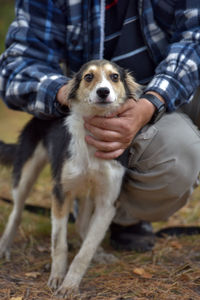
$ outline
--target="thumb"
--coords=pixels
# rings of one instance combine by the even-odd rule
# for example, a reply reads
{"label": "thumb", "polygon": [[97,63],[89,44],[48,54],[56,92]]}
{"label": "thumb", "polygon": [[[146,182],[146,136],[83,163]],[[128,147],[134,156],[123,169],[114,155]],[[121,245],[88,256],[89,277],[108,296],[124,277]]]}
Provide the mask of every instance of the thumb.
{"label": "thumb", "polygon": [[121,105],[112,113],[107,116],[110,117],[115,117],[119,116],[118,117],[122,114],[126,113],[128,111],[132,108],[133,108],[133,105],[136,104],[136,100],[132,99],[134,98],[131,98],[127,99],[125,103]]}

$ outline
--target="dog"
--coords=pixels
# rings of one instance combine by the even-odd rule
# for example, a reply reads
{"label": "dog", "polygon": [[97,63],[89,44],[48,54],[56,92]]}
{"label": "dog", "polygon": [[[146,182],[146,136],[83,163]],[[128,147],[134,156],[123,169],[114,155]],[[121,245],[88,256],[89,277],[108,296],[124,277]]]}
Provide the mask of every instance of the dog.
{"label": "dog", "polygon": [[[21,133],[15,154],[13,173],[13,194],[14,206],[4,233],[0,241],[0,256],[10,257],[10,248],[21,219],[24,203],[35,181],[45,164],[49,162],[51,166],[54,186],[53,190],[52,213],[52,247],[51,251],[52,261],[51,271],[48,284],[52,289],[56,290],[55,295],[66,298],[78,291],[80,282],[106,233],[116,212],[116,201],[120,192],[122,181],[126,169],[118,160],[103,160],[95,157],[95,148],[85,143],[85,137],[88,133],[84,127],[84,117],[90,117],[95,115],[106,116],[113,112],[129,98],[137,99],[140,92],[140,87],[128,72],[114,63],[104,60],[95,60],[84,64],[69,82],[66,94],[66,99],[69,106],[69,115],[60,119],[50,120],[31,119]],[[68,249],[67,238],[67,228],[68,218],[74,199],[79,199],[79,212],[76,220],[80,235],[83,242],[78,253],[73,260],[67,272],[67,253]]]}

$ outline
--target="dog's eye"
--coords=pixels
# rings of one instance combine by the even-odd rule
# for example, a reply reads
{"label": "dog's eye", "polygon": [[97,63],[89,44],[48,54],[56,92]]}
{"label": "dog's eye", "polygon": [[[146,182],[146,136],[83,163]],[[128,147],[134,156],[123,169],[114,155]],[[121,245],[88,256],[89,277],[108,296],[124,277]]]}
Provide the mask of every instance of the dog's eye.
{"label": "dog's eye", "polygon": [[111,80],[114,82],[118,82],[119,78],[119,74],[115,73],[114,73],[110,75]]}
{"label": "dog's eye", "polygon": [[84,78],[87,82],[91,82],[93,80],[94,76],[94,74],[93,73],[89,73],[85,75]]}

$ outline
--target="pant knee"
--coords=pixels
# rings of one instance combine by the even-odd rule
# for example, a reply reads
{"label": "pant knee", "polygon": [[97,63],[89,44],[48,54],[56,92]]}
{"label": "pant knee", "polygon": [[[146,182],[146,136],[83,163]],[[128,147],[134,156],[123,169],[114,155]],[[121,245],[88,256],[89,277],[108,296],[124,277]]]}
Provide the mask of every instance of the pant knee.
{"label": "pant knee", "polygon": [[[167,218],[172,214],[183,206],[187,201],[197,181],[200,169],[200,139],[198,130],[192,124],[188,119],[178,114],[167,115],[162,121],[160,125],[156,123],[156,126],[148,127],[138,136],[133,145],[132,152],[133,157],[130,161],[130,168],[127,172],[123,187],[123,190],[120,196],[120,205],[124,213],[129,215],[129,222],[131,217],[144,220],[155,221],[161,220]],[[123,219],[127,218],[123,214]]]}

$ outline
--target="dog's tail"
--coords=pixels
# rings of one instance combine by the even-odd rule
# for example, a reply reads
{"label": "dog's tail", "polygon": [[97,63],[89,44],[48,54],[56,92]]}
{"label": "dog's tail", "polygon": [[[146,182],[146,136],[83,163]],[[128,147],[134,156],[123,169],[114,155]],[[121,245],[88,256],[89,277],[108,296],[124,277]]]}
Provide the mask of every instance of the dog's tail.
{"label": "dog's tail", "polygon": [[2,142],[4,141],[0,141],[0,164],[7,166],[12,166],[14,162],[16,155],[18,145],[13,143],[14,144],[6,143]]}

